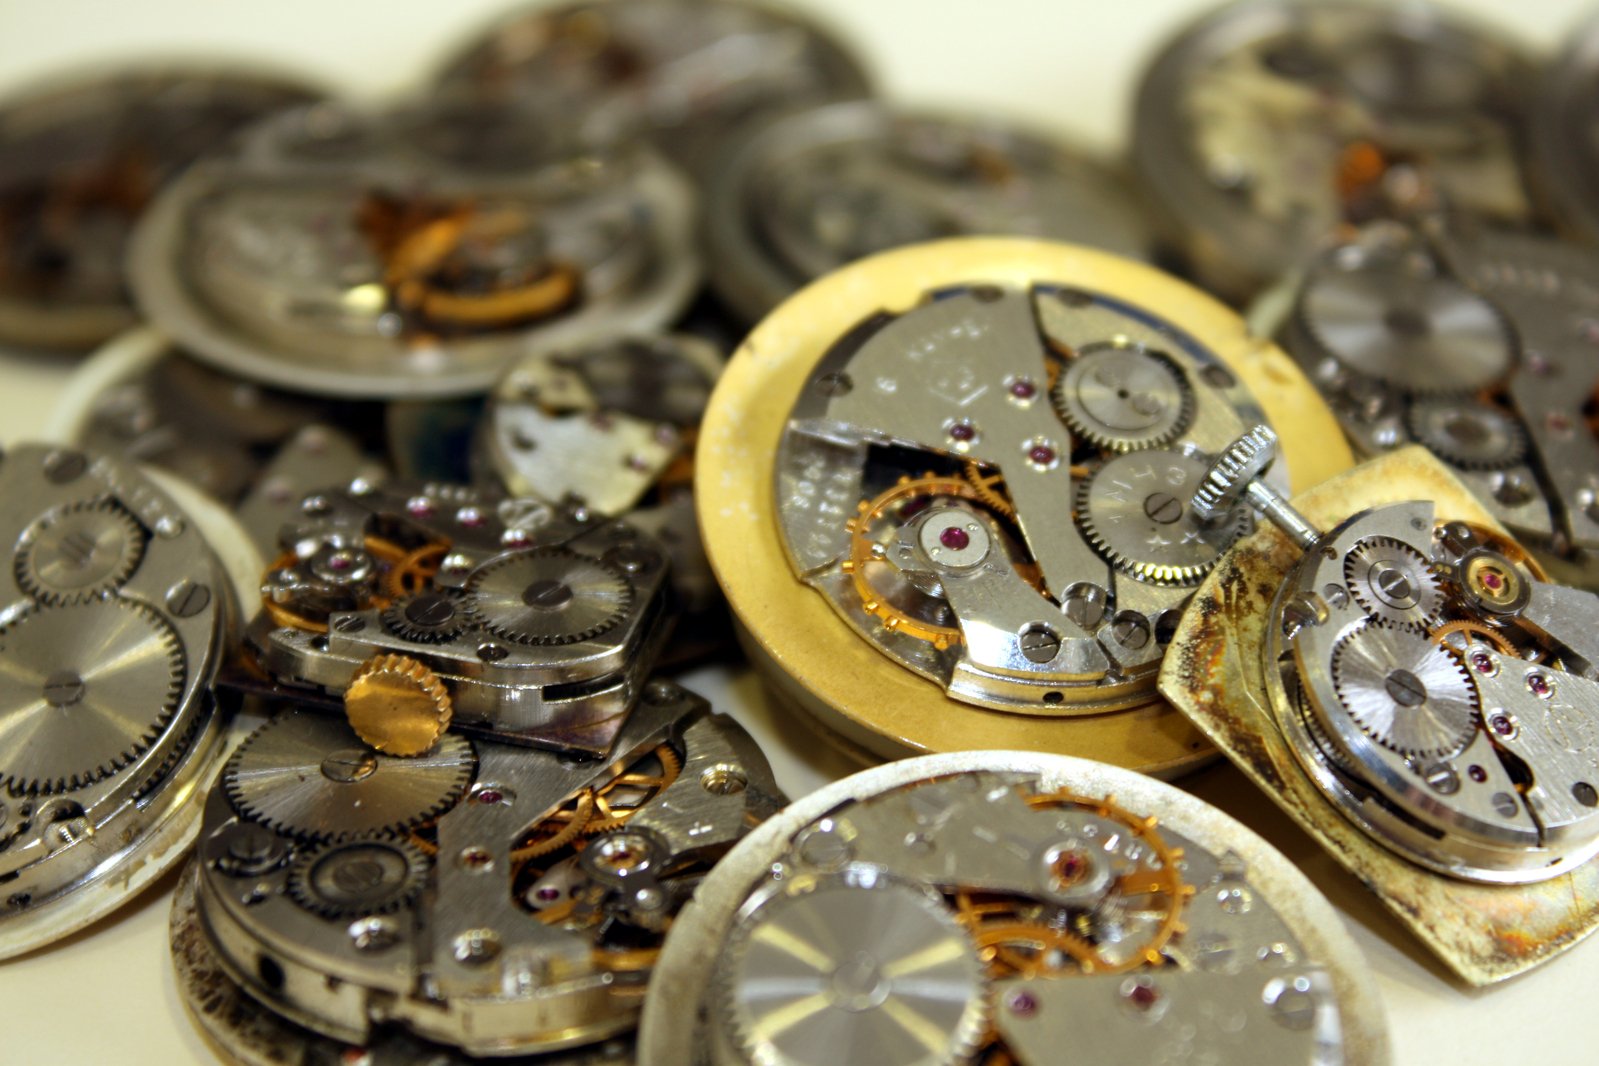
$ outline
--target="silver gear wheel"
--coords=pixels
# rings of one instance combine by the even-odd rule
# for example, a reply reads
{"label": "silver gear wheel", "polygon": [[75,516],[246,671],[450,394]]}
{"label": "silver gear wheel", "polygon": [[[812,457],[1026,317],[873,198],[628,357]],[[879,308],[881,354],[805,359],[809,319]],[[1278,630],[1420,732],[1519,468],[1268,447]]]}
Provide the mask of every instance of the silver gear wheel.
{"label": "silver gear wheel", "polygon": [[436,589],[397,600],[384,609],[381,620],[389,631],[410,642],[424,644],[440,644],[454,639],[470,627],[465,597],[453,590]]}
{"label": "silver gear wheel", "polygon": [[1197,583],[1213,568],[1228,548],[1249,528],[1251,516],[1242,509],[1221,523],[1204,523],[1190,503],[1207,474],[1207,463],[1198,457],[1165,450],[1143,450],[1113,457],[1088,476],[1079,489],[1077,515],[1084,536],[1098,552],[1119,569],[1151,584],[1185,586]]}
{"label": "silver gear wheel", "polygon": [[404,838],[361,838],[319,845],[301,853],[290,868],[286,888],[291,898],[307,910],[335,921],[391,913],[407,907],[424,887],[431,860],[415,845]]}
{"label": "silver gear wheel", "polygon": [[342,718],[302,711],[280,713],[250,736],[224,768],[221,787],[238,813],[280,832],[308,841],[338,841],[385,832],[401,833],[453,807],[473,777],[476,756],[468,740],[447,732],[427,755],[397,758],[376,752],[361,741]]}
{"label": "silver gear wheel", "polygon": [[1454,755],[1464,748],[1475,732],[1479,702],[1476,689],[1459,659],[1422,633],[1368,621],[1342,638],[1332,651],[1331,668],[1332,683],[1345,710],[1364,733],[1383,746],[1407,758],[1438,759]]}
{"label": "silver gear wheel", "polygon": [[1243,501],[1251,482],[1265,473],[1275,460],[1278,439],[1274,431],[1264,425],[1256,425],[1236,439],[1211,461],[1203,480],[1192,499],[1193,508],[1203,520],[1215,522],[1234,511]]}
{"label": "silver gear wheel", "polygon": [[1387,536],[1374,536],[1362,540],[1349,550],[1344,559],[1344,575],[1346,583],[1360,605],[1369,616],[1395,626],[1420,630],[1430,627],[1438,618],[1446,602],[1442,585],[1425,556],[1405,542]]}
{"label": "silver gear wheel", "polygon": [[565,549],[555,548],[520,552],[491,563],[476,572],[468,584],[471,617],[489,631],[507,641],[531,645],[566,645],[600,636],[622,621],[633,600],[633,586],[623,573],[595,559]]}
{"label": "silver gear wheel", "polygon": [[180,640],[168,622],[154,610],[131,600],[115,598],[83,604],[39,608],[27,613],[0,630],[0,779],[17,794],[50,794],[85,787],[134,762],[158,740],[178,708],[186,678],[186,660]]}
{"label": "silver gear wheel", "polygon": [[[793,886],[751,911],[729,936],[716,965],[720,1021],[732,1045],[749,1061],[794,1066],[814,1066],[855,1060],[858,1049],[871,1048],[873,1061],[948,1066],[967,1061],[978,1051],[987,1027],[989,997],[983,963],[969,934],[952,911],[928,888],[888,876],[856,881],[845,875]],[[795,1010],[810,1000],[817,1009]]]}
{"label": "silver gear wheel", "polygon": [[1195,404],[1193,393],[1180,368],[1164,356],[1139,347],[1108,347],[1086,350],[1068,363],[1050,393],[1057,411],[1076,438],[1104,449],[1122,452],[1166,446],[1176,440],[1191,422]]}
{"label": "silver gear wheel", "polygon": [[1508,325],[1493,304],[1462,284],[1442,277],[1422,278],[1395,269],[1326,270],[1313,277],[1300,296],[1298,312],[1302,327],[1322,350],[1357,373],[1414,394],[1471,392],[1494,384],[1507,374],[1515,359],[1515,342]]}
{"label": "silver gear wheel", "polygon": [[24,535],[14,564],[18,583],[32,598],[50,605],[74,604],[94,599],[121,586],[136,569],[143,556],[145,536],[140,526],[124,509],[108,501],[79,501],[51,511],[37,520]]}
{"label": "silver gear wheel", "polygon": [[1458,467],[1473,470],[1503,469],[1520,463],[1527,454],[1527,435],[1519,420],[1513,415],[1493,405],[1471,400],[1428,398],[1413,403],[1406,413],[1406,425],[1412,437],[1435,454]]}

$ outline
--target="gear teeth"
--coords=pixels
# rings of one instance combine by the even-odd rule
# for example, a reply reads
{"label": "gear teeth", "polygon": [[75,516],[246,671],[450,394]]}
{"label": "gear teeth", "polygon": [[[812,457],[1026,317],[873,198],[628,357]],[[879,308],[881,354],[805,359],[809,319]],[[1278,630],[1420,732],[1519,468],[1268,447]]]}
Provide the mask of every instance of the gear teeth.
{"label": "gear teeth", "polygon": [[1274,431],[1264,425],[1257,425],[1242,434],[1213,459],[1192,499],[1192,505],[1201,518],[1215,520],[1233,511],[1242,501],[1250,483],[1268,470],[1276,456],[1278,438]]}
{"label": "gear teeth", "polygon": [[[297,856],[289,871],[286,888],[291,899],[310,912],[332,920],[345,920],[368,916],[391,914],[408,907],[422,891],[431,868],[431,860],[416,845],[403,838],[364,837],[324,844],[307,849]],[[356,898],[338,899],[319,890],[314,877],[317,865],[352,854],[360,854],[362,862],[381,871],[385,879],[378,894],[365,899]]]}
{"label": "gear teeth", "polygon": [[[1050,391],[1051,400],[1058,414],[1072,432],[1075,441],[1082,441],[1104,450],[1126,452],[1165,447],[1178,440],[1192,422],[1195,406],[1193,390],[1182,370],[1165,356],[1139,347],[1095,349],[1084,353],[1069,362]],[[1142,430],[1126,430],[1107,423],[1094,415],[1080,395],[1085,381],[1095,368],[1117,363],[1115,368],[1126,374],[1143,373],[1148,381],[1170,386],[1166,406],[1151,425]],[[1112,403],[1125,402],[1108,391],[1100,400]],[[1143,412],[1129,411],[1135,418]]]}
{"label": "gear teeth", "polygon": [[[1090,545],[1113,566],[1145,583],[1166,587],[1190,587],[1201,581],[1218,563],[1225,551],[1212,549],[1211,558],[1183,564],[1155,562],[1136,554],[1127,544],[1117,542],[1115,525],[1102,530],[1094,516],[1096,508],[1092,501],[1096,480],[1123,463],[1137,462],[1150,456],[1149,449],[1111,458],[1078,484],[1076,511],[1079,528]],[[1247,531],[1252,520],[1249,512],[1239,509],[1229,515],[1233,527],[1228,540],[1229,545]],[[1188,460],[1179,453],[1169,453],[1174,462]],[[1193,511],[1191,503],[1185,503],[1185,511]],[[1134,520],[1144,517],[1140,512]]]}
{"label": "gear teeth", "polygon": [[[0,768],[0,783],[19,795],[52,795],[87,788],[136,762],[163,736],[177,711],[187,676],[186,658],[179,637],[162,615],[138,601],[116,598],[30,610],[0,630],[0,649],[11,648],[13,654],[31,657],[30,667],[50,672],[49,657],[59,647],[76,647],[87,637],[100,653],[133,660],[135,651],[142,657],[147,640],[158,643],[167,663],[164,679],[141,675],[123,683],[161,685],[155,693],[116,694],[137,709],[136,699],[156,705],[156,713],[140,723],[134,710],[116,715],[117,725],[129,727],[116,737],[104,726],[91,732],[67,724],[59,717],[31,736],[27,752],[0,752],[0,757],[18,769]],[[0,704],[0,715],[42,703],[38,689],[8,693],[10,707]],[[144,631],[129,647],[120,648],[112,641],[123,640],[122,627],[135,618]],[[126,612],[119,623],[102,622],[109,612]],[[17,633],[28,634],[23,649],[14,648]],[[78,675],[90,674],[92,667],[78,667]],[[109,627],[104,633],[93,630],[96,623]],[[70,629],[58,634],[53,629],[68,624]],[[81,756],[69,764],[72,753]],[[85,678],[92,687],[96,678]]]}
{"label": "gear teeth", "polygon": [[[428,592],[395,600],[383,610],[381,617],[384,625],[391,633],[413,643],[433,645],[446,643],[458,637],[470,627],[466,597],[454,590],[435,589]],[[435,624],[415,621],[411,615],[420,607],[433,601],[446,601],[452,605],[454,611],[447,620]]]}
{"label": "gear teeth", "polygon": [[[1431,640],[1425,633],[1369,619],[1342,637],[1332,651],[1330,662],[1332,684],[1345,712],[1361,731],[1373,741],[1407,759],[1444,759],[1462,750],[1476,731],[1480,701],[1470,675],[1458,657]],[[1452,694],[1428,688],[1426,705],[1432,712],[1418,725],[1401,726],[1398,712],[1389,711],[1384,722],[1384,708],[1400,706],[1386,693],[1378,694],[1374,687],[1382,682],[1370,668],[1375,667],[1391,679],[1393,671],[1402,669],[1423,681],[1438,681],[1431,671],[1446,671],[1449,681],[1459,681],[1454,707],[1444,701]],[[1399,729],[1408,727],[1414,740],[1430,729],[1434,743],[1405,743]],[[1346,660],[1358,652],[1364,654],[1366,661],[1345,667]],[[1366,651],[1364,645],[1385,640],[1389,646],[1376,651]],[[1451,720],[1447,715],[1457,708],[1465,708]],[[1400,658],[1407,650],[1416,652],[1414,658]],[[1368,671],[1362,676],[1354,676],[1358,669]]]}
{"label": "gear teeth", "polygon": [[14,570],[19,586],[34,600],[53,607],[87,603],[119,588],[133,573],[144,556],[145,536],[137,521],[118,504],[104,499],[76,501],[50,511],[35,521],[23,535],[23,542],[14,560]]}
{"label": "gear teeth", "polygon": [[[1528,441],[1525,429],[1517,418],[1493,405],[1472,400],[1466,401],[1429,398],[1412,402],[1405,414],[1406,428],[1412,438],[1449,463],[1465,470],[1486,471],[1506,469],[1522,462],[1527,455]],[[1446,418],[1452,414],[1474,417],[1489,424],[1488,437],[1499,436],[1495,448],[1480,447],[1474,449],[1448,432],[1447,427],[1432,420]]]}
{"label": "gear teeth", "polygon": [[[1391,537],[1378,535],[1361,540],[1345,554],[1343,569],[1345,583],[1368,616],[1399,628],[1426,630],[1436,624],[1445,606],[1446,598],[1440,581],[1426,557],[1411,545]],[[1389,603],[1373,585],[1372,569],[1384,562],[1406,564],[1407,576],[1414,584],[1414,606],[1400,607]]]}
{"label": "gear teeth", "polygon": [[448,690],[432,670],[409,656],[388,654],[375,657],[358,668],[345,690],[346,715],[353,730],[366,742],[380,752],[403,756],[421,755],[430,750],[449,726],[453,716],[453,704]]}
{"label": "gear teeth", "polygon": [[[600,560],[563,548],[546,548],[514,553],[479,569],[469,581],[468,617],[475,624],[507,642],[536,646],[557,646],[578,643],[605,635],[625,618],[634,601],[634,589],[626,575]],[[544,618],[525,605],[524,592],[539,580],[561,583],[571,598],[571,606]]]}

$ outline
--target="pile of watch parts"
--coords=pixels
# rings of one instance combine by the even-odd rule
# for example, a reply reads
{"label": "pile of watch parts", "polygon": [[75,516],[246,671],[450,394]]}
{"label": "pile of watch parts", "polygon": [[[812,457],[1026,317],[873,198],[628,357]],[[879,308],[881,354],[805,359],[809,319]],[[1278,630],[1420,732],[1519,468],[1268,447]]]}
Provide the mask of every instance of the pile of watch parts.
{"label": "pile of watch parts", "polygon": [[[1327,901],[1284,857],[1224,813],[1165,783],[1225,753],[1470,985],[1533,968],[1599,929],[1599,268],[1599,20],[1550,58],[1430,4],[1255,0],[1225,5],[1174,32],[1144,68],[1125,161],[1102,158],[1005,117],[879,99],[862,60],[828,28],[750,0],[575,0],[510,15],[455,47],[406,99],[380,107],[243,65],[138,64],[0,100],[0,345],[84,360],[43,442],[0,455],[0,867],[0,959],[38,949],[89,925],[186,860],[170,919],[178,996],[225,1062],[584,1065],[1046,1064],[1069,1045],[1087,1061],[1242,1061],[1383,1066],[1387,1036],[1369,972]],[[788,802],[743,719],[757,700],[864,764],[903,758]],[[769,688],[715,709],[678,677],[686,666],[738,671],[742,654]]]}

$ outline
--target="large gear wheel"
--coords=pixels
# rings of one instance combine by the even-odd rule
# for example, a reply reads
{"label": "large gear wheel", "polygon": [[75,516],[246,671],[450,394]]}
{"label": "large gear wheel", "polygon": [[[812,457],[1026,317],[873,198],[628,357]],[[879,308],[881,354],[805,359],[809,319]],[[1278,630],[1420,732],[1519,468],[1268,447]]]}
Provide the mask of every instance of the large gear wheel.
{"label": "large gear wheel", "polygon": [[1406,425],[1412,437],[1435,454],[1458,467],[1471,470],[1503,469],[1521,463],[1527,452],[1527,434],[1517,417],[1496,406],[1473,400],[1455,400],[1444,398],[1428,398],[1414,402],[1406,413]]}
{"label": "large gear wheel", "polygon": [[597,560],[566,549],[556,548],[519,552],[484,567],[474,574],[468,586],[471,618],[506,641],[531,645],[565,645],[599,637],[617,625],[625,616],[634,598],[633,586],[623,573]]}
{"label": "large gear wheel", "polygon": [[1192,419],[1194,404],[1193,392],[1180,368],[1165,356],[1140,347],[1105,347],[1086,350],[1070,361],[1050,392],[1058,413],[1076,437],[1098,447],[1121,452],[1166,446],[1179,438]]}
{"label": "large gear wheel", "polygon": [[393,601],[382,612],[383,623],[390,632],[410,642],[422,644],[440,644],[453,640],[469,628],[466,599],[459,591],[439,588]]}
{"label": "large gear wheel", "polygon": [[1515,359],[1515,343],[1509,326],[1493,304],[1460,283],[1441,277],[1417,277],[1408,272],[1375,268],[1321,272],[1306,285],[1297,309],[1304,329],[1322,350],[1360,374],[1413,394],[1471,392],[1493,385],[1508,373]]}
{"label": "large gear wheel", "polygon": [[231,804],[242,816],[307,841],[343,840],[379,833],[402,833],[453,807],[473,777],[476,757],[469,742],[456,734],[446,734],[428,754],[410,758],[387,756],[366,747],[342,719],[310,712],[293,711],[281,713],[250,736],[224,768],[221,783]]}
{"label": "large gear wheel", "polygon": [[1344,574],[1346,583],[1365,612],[1370,616],[1392,625],[1420,630],[1432,627],[1446,603],[1441,583],[1422,554],[1409,544],[1387,536],[1373,536],[1358,542],[1344,557]]}
{"label": "large gear wheel", "polygon": [[1178,452],[1146,450],[1115,456],[1094,471],[1079,489],[1078,520],[1087,541],[1116,568],[1148,583],[1169,586],[1187,586],[1199,583],[1250,524],[1248,513],[1242,510],[1220,523],[1203,522],[1190,501],[1204,481],[1208,468],[1204,459]]}
{"label": "large gear wheel", "polygon": [[177,710],[186,679],[186,661],[181,643],[170,625],[156,611],[131,600],[117,598],[83,604],[40,608],[26,613],[0,631],[0,779],[17,793],[44,794],[68,791],[90,785],[136,760],[155,743]]}
{"label": "large gear wheel", "polygon": [[1460,659],[1424,634],[1378,623],[1365,623],[1342,638],[1331,653],[1332,682],[1344,709],[1365,734],[1383,746],[1409,759],[1441,759],[1463,750],[1476,729],[1479,695]]}
{"label": "large gear wheel", "polygon": [[431,862],[419,847],[404,838],[364,838],[325,844],[304,851],[290,868],[286,889],[293,900],[309,911],[336,921],[396,912],[411,904],[425,883]]}
{"label": "large gear wheel", "polygon": [[146,535],[136,521],[122,508],[106,500],[68,504],[39,518],[24,535],[14,566],[19,585],[37,601],[54,605],[78,603],[93,599],[122,585],[142,561]]}
{"label": "large gear wheel", "polygon": [[892,568],[892,564],[878,555],[879,544],[871,535],[876,523],[890,516],[903,506],[919,499],[949,498],[981,502],[982,492],[965,479],[927,474],[920,478],[902,477],[895,486],[858,505],[858,515],[845,524],[850,537],[850,557],[843,565],[867,613],[879,619],[887,629],[927,641],[940,651],[962,641],[960,628],[944,620],[928,617],[928,610],[950,613],[946,602],[939,597],[928,596],[913,588],[906,593],[926,602],[924,611],[915,611],[895,602],[892,593],[873,584],[873,563]]}
{"label": "large gear wheel", "polygon": [[861,1049],[871,1049],[871,1061],[888,1066],[950,1066],[971,1060],[986,1034],[989,1005],[983,966],[969,935],[946,904],[930,889],[881,873],[866,880],[837,875],[794,886],[755,909],[731,933],[716,966],[720,1020],[730,1042],[747,1061],[786,1066],[815,1066],[857,1060]]}

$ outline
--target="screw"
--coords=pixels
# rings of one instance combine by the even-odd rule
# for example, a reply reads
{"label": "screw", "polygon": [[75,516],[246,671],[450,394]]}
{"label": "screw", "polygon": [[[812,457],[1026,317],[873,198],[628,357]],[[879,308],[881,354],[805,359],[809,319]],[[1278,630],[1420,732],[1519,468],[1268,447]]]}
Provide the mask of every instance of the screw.
{"label": "screw", "polygon": [[53,706],[58,707],[72,706],[81,700],[86,690],[86,684],[77,673],[69,670],[55,672],[46,679],[42,692],[44,699]]}
{"label": "screw", "polygon": [[1426,701],[1428,693],[1423,682],[1408,670],[1397,669],[1389,673],[1385,681],[1385,687],[1388,694],[1400,706],[1410,708],[1419,706]]}
{"label": "screw", "polygon": [[1049,662],[1055,658],[1061,647],[1061,638],[1055,631],[1046,625],[1036,623],[1023,630],[1018,639],[1019,647],[1024,657],[1031,662],[1040,664]]}
{"label": "screw", "polygon": [[198,614],[207,607],[211,599],[211,594],[208,587],[188,579],[184,579],[171,588],[167,594],[166,605],[173,614],[180,618],[189,618]]}
{"label": "screw", "polygon": [[1124,647],[1136,651],[1146,646],[1150,638],[1150,631],[1143,619],[1133,616],[1122,616],[1113,623],[1112,632],[1115,640]]}
{"label": "screw", "polygon": [[637,545],[623,545],[612,548],[605,553],[604,560],[627,573],[638,573],[655,565],[657,561],[656,553]]}
{"label": "screw", "polygon": [[61,484],[72,481],[83,474],[88,468],[87,458],[80,453],[58,449],[47,454],[43,461],[43,468],[47,477],[52,483]]}
{"label": "screw", "polygon": [[456,606],[449,597],[441,594],[432,593],[417,597],[407,605],[404,612],[407,620],[416,625],[427,627],[441,626],[450,622],[456,615]]}
{"label": "screw", "polygon": [[1147,517],[1158,523],[1170,524],[1179,520],[1183,513],[1183,506],[1181,501],[1169,493],[1157,492],[1146,498],[1144,509]]}

